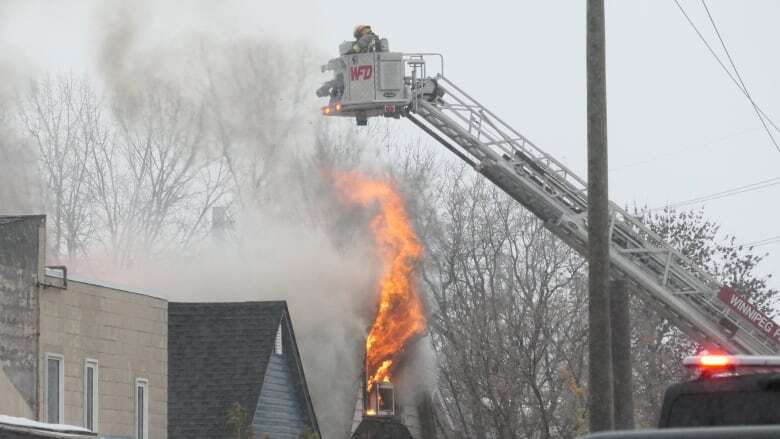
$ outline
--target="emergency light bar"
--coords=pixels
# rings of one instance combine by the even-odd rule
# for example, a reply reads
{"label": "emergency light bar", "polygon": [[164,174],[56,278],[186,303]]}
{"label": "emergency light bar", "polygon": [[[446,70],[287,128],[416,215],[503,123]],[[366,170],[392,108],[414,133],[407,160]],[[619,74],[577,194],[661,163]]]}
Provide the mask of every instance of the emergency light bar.
{"label": "emergency light bar", "polygon": [[683,365],[690,368],[706,369],[713,368],[729,368],[746,367],[769,368],[780,368],[780,356],[735,355],[722,355],[704,354],[706,355],[688,356],[683,361]]}

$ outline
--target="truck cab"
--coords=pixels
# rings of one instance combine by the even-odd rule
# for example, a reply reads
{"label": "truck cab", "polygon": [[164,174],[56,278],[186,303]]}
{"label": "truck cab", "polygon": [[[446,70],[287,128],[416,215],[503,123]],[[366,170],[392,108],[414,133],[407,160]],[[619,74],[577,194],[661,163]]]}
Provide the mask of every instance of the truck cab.
{"label": "truck cab", "polygon": [[693,370],[695,377],[691,380],[670,386],[665,393],[657,430],[616,431],[590,434],[585,439],[693,438],[780,438],[780,356],[726,355],[705,354],[686,358],[683,365]]}
{"label": "truck cab", "polygon": [[780,356],[722,355],[702,355],[684,359],[684,366],[694,370],[697,376],[693,380],[670,386],[665,393],[659,424],[659,428],[754,425],[780,425]]}

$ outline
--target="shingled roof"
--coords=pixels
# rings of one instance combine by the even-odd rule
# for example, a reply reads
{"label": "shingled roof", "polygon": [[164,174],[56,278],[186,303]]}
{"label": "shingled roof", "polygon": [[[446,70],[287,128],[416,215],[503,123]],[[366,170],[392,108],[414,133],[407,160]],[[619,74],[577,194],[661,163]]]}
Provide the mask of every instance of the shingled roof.
{"label": "shingled roof", "polygon": [[[268,302],[218,303],[169,303],[168,363],[169,368],[168,391],[168,426],[170,438],[220,438],[226,436],[225,424],[228,409],[238,401],[251,417],[257,405],[269,359],[274,348],[276,330],[289,313],[285,301]],[[314,431],[318,430],[311,400],[307,389],[298,351],[291,325],[288,318],[288,334],[297,371],[296,381],[303,400],[303,408],[308,412]]]}
{"label": "shingled roof", "polygon": [[392,417],[365,417],[352,435],[350,439],[414,439],[406,426],[403,425],[398,418]]}

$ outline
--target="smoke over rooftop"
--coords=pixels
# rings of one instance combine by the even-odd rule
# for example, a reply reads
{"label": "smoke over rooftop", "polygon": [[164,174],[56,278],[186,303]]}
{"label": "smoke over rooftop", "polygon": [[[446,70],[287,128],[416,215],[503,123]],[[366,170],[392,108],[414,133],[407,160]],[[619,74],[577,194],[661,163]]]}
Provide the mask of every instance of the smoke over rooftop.
{"label": "smoke over rooftop", "polygon": [[[259,29],[241,18],[241,2],[198,2],[185,8],[177,1],[93,1],[69,9],[54,5],[59,20],[38,19],[41,5],[3,2],[0,18],[32,20],[34,32],[49,30],[56,39],[60,32],[83,44],[76,55],[62,55],[78,63],[62,70],[46,64],[46,54],[32,51],[29,62],[0,63],[0,154],[0,213],[49,213],[49,230],[63,230],[49,237],[49,263],[66,263],[73,273],[159,294],[171,300],[191,301],[287,300],[320,424],[325,437],[338,437],[348,433],[355,386],[362,362],[362,348],[376,304],[375,289],[381,270],[368,225],[372,213],[348,209],[340,202],[328,177],[333,169],[370,168],[363,150],[366,137],[347,126],[322,126],[313,90],[319,79],[319,63],[326,57],[301,38]],[[41,135],[57,116],[39,109],[39,102],[50,102],[70,116],[72,136]],[[216,239],[212,229],[212,212],[224,212],[220,227],[227,228]],[[68,193],[67,208],[54,209],[56,195]],[[49,164],[60,165],[66,178],[53,179]]]}

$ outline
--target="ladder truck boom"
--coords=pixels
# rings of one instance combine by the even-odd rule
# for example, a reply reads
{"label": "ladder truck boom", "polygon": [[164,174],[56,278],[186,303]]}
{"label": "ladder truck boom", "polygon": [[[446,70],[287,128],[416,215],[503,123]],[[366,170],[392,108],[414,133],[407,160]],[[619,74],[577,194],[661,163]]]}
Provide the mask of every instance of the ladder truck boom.
{"label": "ladder truck boom", "polygon": [[[428,75],[426,61],[432,54],[404,54],[392,52],[345,54],[322,68],[334,72],[334,78],[317,91],[319,96],[330,96],[330,102],[322,111],[327,116],[354,117],[359,125],[365,125],[370,117],[405,117],[470,165],[538,217],[550,231],[587,258],[588,235],[587,230],[588,197],[587,182],[517,131],[444,76],[444,62],[440,55],[439,73]],[[778,352],[778,334],[767,333],[722,300],[722,287],[715,278],[692,260],[675,249],[647,226],[614,203],[610,202],[610,259],[613,276],[625,278],[632,289],[696,341],[737,354],[774,354]]]}

